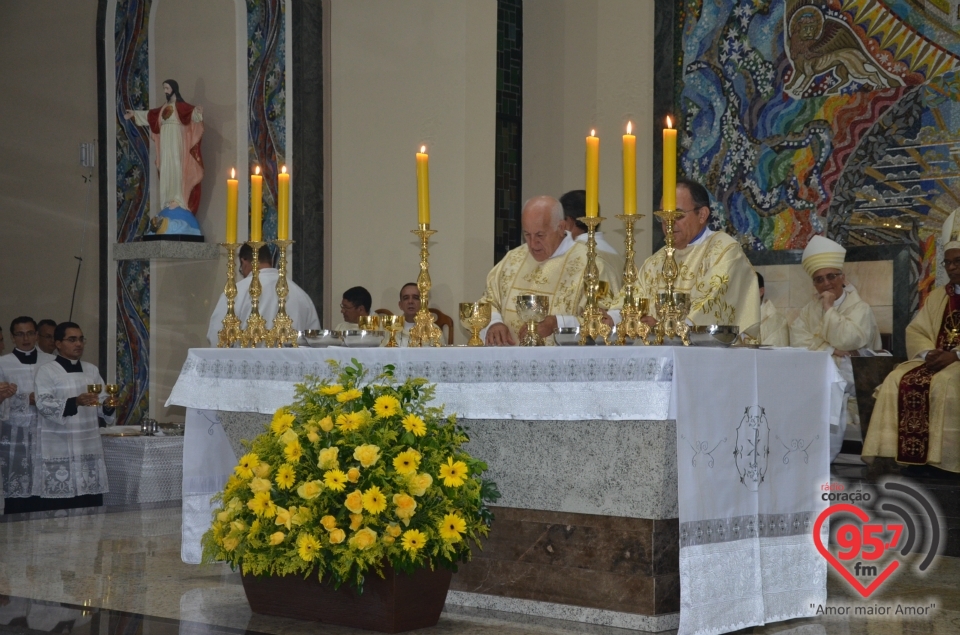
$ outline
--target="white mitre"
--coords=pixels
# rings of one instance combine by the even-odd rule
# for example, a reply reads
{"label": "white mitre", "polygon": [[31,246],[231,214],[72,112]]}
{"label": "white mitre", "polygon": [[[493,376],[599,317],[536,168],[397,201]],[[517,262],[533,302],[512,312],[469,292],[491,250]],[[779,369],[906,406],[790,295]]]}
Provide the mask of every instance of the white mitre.
{"label": "white mitre", "polygon": [[941,233],[941,240],[944,252],[951,249],[960,249],[960,223],[957,218],[957,209],[947,217],[942,226]]}
{"label": "white mitre", "polygon": [[802,265],[805,271],[812,277],[816,271],[826,268],[842,269],[843,267],[846,250],[836,242],[816,234],[808,243],[802,254]]}

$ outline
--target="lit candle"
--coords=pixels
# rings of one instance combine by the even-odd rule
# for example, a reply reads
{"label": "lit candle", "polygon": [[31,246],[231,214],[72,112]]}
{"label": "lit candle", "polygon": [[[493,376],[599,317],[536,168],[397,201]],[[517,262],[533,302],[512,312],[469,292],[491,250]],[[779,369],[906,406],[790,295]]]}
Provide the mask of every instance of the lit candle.
{"label": "lit candle", "polygon": [[254,242],[259,242],[262,238],[262,182],[263,178],[260,174],[260,169],[257,165],[254,175],[251,175],[250,223],[250,240]]}
{"label": "lit candle", "polygon": [[238,207],[238,181],[235,177],[235,169],[231,169],[231,175],[227,182],[226,224],[226,243],[236,243],[237,237]]}
{"label": "lit candle", "polygon": [[285,166],[283,166],[281,172],[278,176],[278,201],[277,205],[278,215],[278,240],[289,240],[289,195],[290,177]]}
{"label": "lit candle", "polygon": [[622,161],[623,175],[623,207],[625,215],[632,215],[636,213],[636,139],[635,135],[631,134],[632,128],[632,123],[628,121],[627,132],[623,137],[622,153],[623,157]]}
{"label": "lit candle", "polygon": [[586,217],[598,217],[598,192],[599,170],[599,138],[595,136],[595,131],[591,129],[591,135],[586,138]]}
{"label": "lit candle", "polygon": [[418,223],[422,225],[428,225],[430,222],[430,202],[429,179],[429,158],[425,146],[422,146],[419,153],[416,154],[417,176],[418,206]]}
{"label": "lit candle", "polygon": [[662,162],[663,176],[663,183],[662,206],[664,210],[676,210],[676,174],[677,152],[676,148],[677,140],[677,131],[672,128],[672,123],[671,118],[667,115],[666,122],[667,127],[663,131],[663,158]]}

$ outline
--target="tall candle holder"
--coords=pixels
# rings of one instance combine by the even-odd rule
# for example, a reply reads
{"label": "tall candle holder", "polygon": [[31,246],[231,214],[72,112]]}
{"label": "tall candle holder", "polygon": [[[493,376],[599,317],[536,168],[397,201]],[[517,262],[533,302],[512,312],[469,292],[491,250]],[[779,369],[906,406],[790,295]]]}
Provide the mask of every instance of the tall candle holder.
{"label": "tall candle holder", "polygon": [[641,341],[648,345],[647,338],[651,328],[640,319],[644,317],[645,311],[641,310],[641,300],[637,286],[639,275],[635,260],[635,250],[634,223],[645,215],[640,214],[622,214],[617,216],[624,224],[626,233],[625,244],[625,264],[622,277],[622,284],[624,295],[623,305],[621,311],[621,319],[617,329],[616,345],[625,345],[628,338]]}
{"label": "tall candle holder", "polygon": [[251,273],[251,283],[249,289],[251,304],[251,311],[245,328],[242,333],[242,346],[246,348],[256,347],[260,343],[265,342],[268,332],[264,318],[259,314],[259,299],[262,292],[262,288],[259,278],[259,251],[266,243],[262,241],[249,241],[245,244],[251,246],[253,266]]}
{"label": "tall candle holder", "polygon": [[586,225],[588,233],[587,242],[587,261],[583,278],[584,292],[586,296],[586,305],[580,318],[580,328],[579,345],[585,345],[590,337],[591,341],[601,336],[606,344],[610,344],[609,337],[613,330],[602,321],[604,314],[598,303],[600,282],[599,277],[599,270],[596,263],[596,240],[595,236],[596,228],[604,219],[603,217],[585,217],[577,219]]}
{"label": "tall candle holder", "polygon": [[224,289],[224,293],[227,299],[227,312],[222,321],[222,328],[218,333],[218,348],[230,348],[241,341],[242,327],[240,319],[235,315],[235,300],[237,295],[236,276],[236,251],[240,244],[235,242],[231,243],[226,242],[219,245],[227,251],[228,258],[227,269],[227,279]]}
{"label": "tall candle holder", "polygon": [[410,231],[420,238],[421,243],[420,254],[420,272],[417,279],[417,284],[421,299],[421,306],[415,317],[415,323],[409,334],[409,347],[433,346],[438,347],[442,345],[442,331],[435,323],[435,317],[429,310],[429,295],[432,284],[429,272],[429,254],[428,247],[429,237],[438,232],[429,229],[429,223],[418,224],[418,229]]}
{"label": "tall candle holder", "polygon": [[652,332],[654,343],[658,345],[662,344],[665,338],[680,338],[684,346],[690,346],[689,329],[686,320],[689,304],[679,301],[679,296],[686,294],[675,293],[675,282],[679,272],[675,256],[673,229],[675,221],[681,217],[684,212],[680,210],[658,210],[655,215],[665,222],[665,259],[660,275],[660,279],[665,292],[658,293],[658,297],[656,305],[658,321]]}
{"label": "tall candle holder", "polygon": [[267,331],[266,342],[269,347],[297,347],[298,332],[293,329],[293,322],[286,311],[286,302],[289,290],[286,274],[286,249],[295,241],[279,239],[272,242],[279,248],[278,278],[276,285],[276,289],[278,300],[278,310],[271,329]]}

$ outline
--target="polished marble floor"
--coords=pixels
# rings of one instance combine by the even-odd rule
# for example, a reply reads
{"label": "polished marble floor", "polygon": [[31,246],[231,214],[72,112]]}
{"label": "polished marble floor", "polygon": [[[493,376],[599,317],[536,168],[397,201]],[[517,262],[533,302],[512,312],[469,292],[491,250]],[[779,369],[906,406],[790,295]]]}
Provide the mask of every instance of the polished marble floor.
{"label": "polished marble floor", "polygon": [[[177,505],[125,510],[94,510],[26,518],[0,517],[0,634],[43,632],[69,633],[73,635],[180,635],[261,633],[281,635],[358,633],[350,629],[251,614],[237,574],[224,565],[184,565],[179,558],[180,509]],[[936,604],[929,617],[821,617],[746,629],[742,633],[806,635],[833,634],[960,633],[960,559],[940,557],[922,579],[911,568],[865,604],[833,573],[829,582],[830,606],[882,604]],[[445,611],[438,625],[422,633],[478,635],[518,635],[526,633],[594,633],[600,635],[623,634],[624,630],[478,610],[453,609]]]}

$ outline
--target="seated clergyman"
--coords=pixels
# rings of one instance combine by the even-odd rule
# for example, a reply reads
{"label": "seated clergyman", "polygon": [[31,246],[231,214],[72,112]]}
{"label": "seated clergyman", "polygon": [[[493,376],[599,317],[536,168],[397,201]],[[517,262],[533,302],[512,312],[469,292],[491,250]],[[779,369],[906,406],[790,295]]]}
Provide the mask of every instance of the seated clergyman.
{"label": "seated clergyman", "polygon": [[[510,251],[488,274],[486,291],[481,301],[491,304],[492,319],[485,336],[487,346],[515,345],[518,337],[523,337],[527,329],[516,312],[516,296],[531,294],[548,296],[550,315],[537,326],[537,333],[552,344],[554,328],[579,326],[577,316],[584,305],[583,277],[587,261],[587,245],[577,242],[561,225],[564,217],[562,204],[550,196],[538,196],[527,201],[522,209],[521,222],[525,244]],[[596,258],[600,281],[607,281],[611,294],[619,289],[620,272],[611,270],[601,258]]]}
{"label": "seated clergyman", "polygon": [[846,415],[837,429],[831,431],[831,461],[839,453],[848,423],[859,427],[859,418],[854,387],[853,369],[850,357],[882,348],[878,327],[871,307],[862,300],[854,287],[846,283],[843,267],[846,250],[835,242],[821,236],[813,236],[802,254],[802,266],[813,281],[817,296],[802,308],[800,313],[790,327],[790,341],[792,346],[817,351],[826,351],[832,354],[842,377],[847,382],[846,391],[848,396]]}
{"label": "seated clergyman", "polygon": [[343,321],[336,326],[335,330],[339,331],[358,330],[358,318],[370,315],[372,303],[372,297],[368,290],[361,286],[355,286],[343,292],[340,308],[343,319]]}
{"label": "seated clergyman", "polygon": [[900,365],[889,374],[881,386],[862,451],[864,457],[894,457],[898,463],[909,465],[928,465],[951,472],[960,472],[960,368],[957,362],[960,354],[960,237],[952,233],[955,211],[944,225],[943,264],[949,278],[946,286],[933,289],[920,310],[906,329],[907,354],[912,359]]}
{"label": "seated clergyman", "polygon": [[757,271],[757,277],[761,302],[761,310],[760,337],[762,345],[778,347],[786,347],[790,346],[789,335],[789,326],[786,318],[769,299],[765,298],[765,282],[763,276]]}

